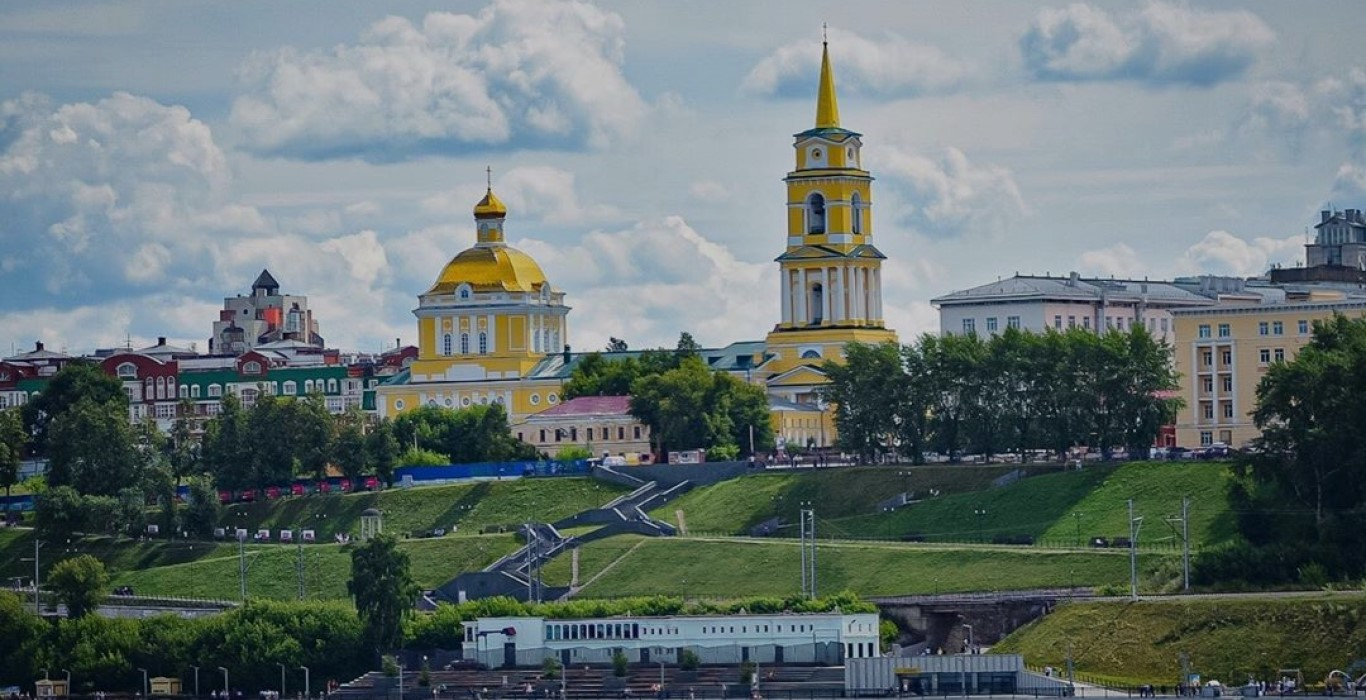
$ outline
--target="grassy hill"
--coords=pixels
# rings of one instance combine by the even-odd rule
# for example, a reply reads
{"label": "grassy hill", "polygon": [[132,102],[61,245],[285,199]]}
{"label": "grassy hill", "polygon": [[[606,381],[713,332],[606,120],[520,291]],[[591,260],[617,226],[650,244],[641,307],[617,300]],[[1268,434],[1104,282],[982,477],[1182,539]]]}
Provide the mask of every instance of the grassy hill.
{"label": "grassy hill", "polygon": [[393,490],[337,496],[292,498],[235,505],[225,511],[222,521],[228,527],[284,529],[315,529],[322,539],[340,532],[358,533],[360,513],[369,508],[376,508],[384,514],[384,530],[393,533],[416,533],[439,527],[459,526],[461,532],[477,532],[489,526],[514,526],[528,520],[553,521],[605,503],[625,491],[622,487],[586,478],[560,478],[524,479]]}
{"label": "grassy hill", "polygon": [[1016,469],[1033,474],[1059,471],[1057,466],[1029,465],[1019,467],[1011,465],[968,466],[933,465],[914,467],[871,467],[769,472],[755,474],[695,489],[671,503],[652,512],[655,517],[676,523],[676,510],[683,510],[689,531],[697,533],[744,534],[751,527],[778,515],[795,522],[802,503],[810,503],[822,519],[830,519],[875,513],[882,502],[908,490],[924,495],[935,489],[944,495],[988,489],[993,481]]}
{"label": "grassy hill", "polygon": [[[113,577],[113,585],[131,585],[139,594],[179,596],[234,600],[239,596],[239,563],[235,547],[227,547],[232,551],[194,561],[146,569],[121,571]],[[420,540],[403,540],[399,546],[410,554],[413,578],[424,588],[434,588],[462,572],[480,569],[518,547],[513,534],[458,536]],[[246,555],[248,596],[255,598],[295,599],[298,594],[298,547],[285,545],[267,545],[252,549]],[[304,546],[303,574],[306,596],[311,599],[347,599],[346,583],[350,574],[350,548],[332,544]]]}
{"label": "grassy hill", "polygon": [[1191,539],[1195,547],[1223,542],[1236,533],[1226,497],[1229,472],[1223,463],[1133,463],[1121,465],[1089,466],[1085,470],[1048,474],[1022,479],[1003,487],[971,492],[942,495],[891,512],[828,518],[818,509],[828,535],[896,539],[912,533],[931,541],[988,541],[997,535],[1029,535],[1057,546],[1084,545],[1093,536],[1111,538],[1128,536],[1126,500],[1135,499],[1135,513],[1145,518],[1139,541],[1144,545],[1178,547],[1180,541],[1173,526],[1167,524],[1166,518],[1179,515],[1182,495],[1191,496]]}
{"label": "grassy hill", "polygon": [[[1045,587],[1127,585],[1128,561],[1122,551],[1066,552],[1025,549],[918,546],[887,543],[822,543],[817,552],[819,586],[826,591],[850,590],[865,595],[1023,589]],[[608,572],[582,590],[582,597],[610,597],[659,594],[689,596],[784,595],[800,590],[800,553],[796,541],[735,539],[675,538],[646,539],[623,536],[590,543],[581,548],[581,583],[614,561]],[[561,584],[568,582],[569,554],[558,558],[544,570],[548,579]],[[1149,555],[1143,561],[1145,571],[1162,566],[1169,558]]]}
{"label": "grassy hill", "polygon": [[1307,682],[1320,682],[1332,669],[1343,669],[1366,656],[1366,595],[1337,593],[1305,598],[1273,598],[1074,603],[1060,606],[1050,614],[1021,629],[993,648],[993,652],[1024,654],[1029,664],[1062,666],[1070,644],[1078,672],[1126,683],[1174,684],[1180,675],[1179,655],[1188,653],[1192,669],[1203,677],[1240,685],[1250,675],[1273,681],[1279,669],[1302,669]]}

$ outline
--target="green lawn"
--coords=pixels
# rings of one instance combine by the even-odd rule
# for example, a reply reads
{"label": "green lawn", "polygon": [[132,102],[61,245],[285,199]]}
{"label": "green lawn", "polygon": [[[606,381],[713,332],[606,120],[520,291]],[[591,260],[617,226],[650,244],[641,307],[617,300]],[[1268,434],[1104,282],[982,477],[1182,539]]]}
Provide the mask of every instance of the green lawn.
{"label": "green lawn", "polygon": [[[101,560],[111,572],[166,566],[236,553],[235,545],[199,542],[140,541],[123,538],[101,537],[90,537],[59,544],[44,543],[39,554],[44,572],[59,560],[82,554],[90,554]],[[7,530],[0,530],[0,577],[6,579],[16,576],[31,577],[33,573],[33,531],[25,529]]]}
{"label": "green lawn", "polygon": [[[239,563],[235,546],[228,546],[226,554],[193,562],[124,572],[115,575],[113,585],[130,585],[140,594],[235,600],[239,597]],[[433,588],[466,571],[479,570],[518,547],[513,535],[460,536],[421,540],[405,540],[399,545],[411,556],[413,577],[422,588]],[[248,551],[247,587],[249,597],[293,599],[298,595],[298,547],[285,545],[268,545]],[[305,594],[308,598],[343,599],[347,597],[346,584],[350,570],[350,548],[331,544],[303,546]]]}
{"label": "green lawn", "polygon": [[[580,586],[612,562],[621,557],[645,537],[635,535],[623,535],[593,542],[580,547]],[[569,586],[572,576],[572,554],[567,553],[557,557],[542,567],[542,576],[546,584],[552,586]]]}
{"label": "green lawn", "polygon": [[[1064,552],[1030,549],[929,547],[882,543],[822,544],[817,553],[819,585],[826,592],[849,589],[864,596],[959,591],[982,591],[1077,586],[1126,585],[1129,563],[1123,552]],[[800,554],[796,541],[735,539],[651,538],[581,593],[582,597],[609,597],[662,594],[669,595],[731,597],[746,595],[784,595],[800,591]],[[592,550],[610,548],[617,553],[635,541],[612,538],[583,546],[584,557],[605,558]],[[1142,560],[1145,571],[1162,563],[1167,558],[1149,555]]]}
{"label": "green lawn", "polygon": [[934,465],[914,467],[870,467],[759,473],[699,488],[652,512],[655,517],[676,524],[676,510],[683,510],[689,531],[695,533],[744,534],[749,528],[779,514],[793,523],[803,503],[809,503],[823,520],[875,513],[882,502],[904,492],[928,493],[932,489],[946,495],[989,488],[993,480],[1018,468],[1030,473],[1057,471],[1060,467],[1027,465],[1022,467],[1010,465],[967,466]]}
{"label": "green lawn", "polygon": [[245,527],[253,531],[264,526],[273,530],[290,528],[315,529],[320,537],[326,539],[339,532],[358,533],[360,513],[374,507],[384,513],[384,530],[393,533],[417,533],[439,527],[459,526],[461,532],[479,532],[485,527],[503,525],[512,527],[529,519],[551,522],[606,503],[626,490],[615,485],[586,478],[543,478],[539,479],[518,479],[329,496],[313,496],[236,505],[226,510],[222,523],[230,527]]}
{"label": "green lawn", "polygon": [[1129,463],[1121,466],[1089,466],[1081,471],[1050,474],[1023,479],[1004,487],[969,493],[942,495],[887,513],[824,520],[829,536],[898,539],[909,534],[921,535],[930,541],[988,541],[997,535],[1028,535],[1058,546],[1083,545],[1096,535],[1112,539],[1127,536],[1126,499],[1135,499],[1135,514],[1145,516],[1140,536],[1141,544],[1178,549],[1180,541],[1166,519],[1179,514],[1182,495],[1191,495],[1191,540],[1197,546],[1221,543],[1234,535],[1234,525],[1227,501],[1228,468],[1222,463],[1153,463]]}
{"label": "green lawn", "polygon": [[1067,604],[1014,633],[991,651],[1024,654],[1028,664],[1063,666],[1070,646],[1078,672],[1125,683],[1173,684],[1180,677],[1179,655],[1189,654],[1192,669],[1206,680],[1217,679],[1227,684],[1241,684],[1251,674],[1261,679],[1275,680],[1278,669],[1301,669],[1308,683],[1320,682],[1332,669],[1345,669],[1366,655],[1366,596],[1340,593],[1309,599],[1222,599],[1126,602],[1116,601]]}

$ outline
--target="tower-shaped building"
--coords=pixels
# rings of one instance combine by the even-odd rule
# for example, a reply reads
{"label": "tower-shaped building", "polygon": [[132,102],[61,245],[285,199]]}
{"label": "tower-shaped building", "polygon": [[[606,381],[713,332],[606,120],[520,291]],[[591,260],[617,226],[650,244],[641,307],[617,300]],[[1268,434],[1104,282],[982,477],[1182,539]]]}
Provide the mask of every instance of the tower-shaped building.
{"label": "tower-shaped building", "polygon": [[795,169],[785,176],[788,215],[785,252],[776,259],[780,266],[781,320],[767,336],[769,388],[774,393],[799,402],[812,398],[814,389],[827,381],[818,367],[827,359],[841,360],[844,345],[851,342],[876,343],[897,340],[894,332],[886,328],[882,317],[881,264],[885,257],[874,245],[871,188],[873,177],[862,166],[862,135],[841,126],[833,68],[827,44],[823,50],[814,127],[794,135]]}

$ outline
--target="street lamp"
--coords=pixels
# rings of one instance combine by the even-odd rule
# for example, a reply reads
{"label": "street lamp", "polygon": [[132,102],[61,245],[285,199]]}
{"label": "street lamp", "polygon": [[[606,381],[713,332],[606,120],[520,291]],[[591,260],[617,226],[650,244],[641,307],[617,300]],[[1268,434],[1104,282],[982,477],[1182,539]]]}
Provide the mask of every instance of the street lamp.
{"label": "street lamp", "polygon": [[967,630],[967,648],[968,654],[972,652],[974,646],[973,635],[973,627],[969,624],[963,624],[962,626]]}
{"label": "street lamp", "polygon": [[68,697],[72,693],[71,679],[72,675],[70,671],[66,669],[63,669],[65,676]]}
{"label": "street lamp", "polygon": [[286,680],[285,676],[286,672],[286,667],[284,663],[276,662],[280,670],[280,695],[283,697],[287,695],[286,690]]}
{"label": "street lamp", "polygon": [[310,671],[307,666],[300,666],[299,669],[303,671],[305,676],[305,698],[311,698]]}
{"label": "street lamp", "polygon": [[665,662],[661,660],[658,662],[660,670],[659,683],[659,691],[656,697],[665,697]]}
{"label": "street lamp", "polygon": [[223,687],[225,696],[230,697],[229,670],[225,667],[220,667],[217,668],[223,673]]}
{"label": "street lamp", "polygon": [[150,693],[148,677],[148,673],[146,669],[138,668],[137,670],[141,672],[143,680],[143,698],[147,697]]}
{"label": "street lamp", "polygon": [[983,520],[987,513],[986,508],[975,508],[973,512],[977,516],[978,524],[978,534],[985,539],[985,531],[983,528]]}
{"label": "street lamp", "polygon": [[200,667],[192,665],[191,667],[194,671],[194,679],[195,697],[198,697],[200,693],[199,677]]}
{"label": "street lamp", "polygon": [[1072,513],[1075,521],[1076,533],[1076,547],[1081,549],[1081,536],[1080,521],[1084,513],[1077,511]]}

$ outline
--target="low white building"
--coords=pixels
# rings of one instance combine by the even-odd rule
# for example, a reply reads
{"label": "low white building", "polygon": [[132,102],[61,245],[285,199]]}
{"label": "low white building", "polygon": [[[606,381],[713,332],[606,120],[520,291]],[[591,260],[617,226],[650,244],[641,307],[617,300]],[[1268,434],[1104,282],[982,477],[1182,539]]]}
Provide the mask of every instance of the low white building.
{"label": "low white building", "polygon": [[651,617],[631,616],[589,619],[549,619],[537,617],[508,617],[482,618],[465,624],[464,658],[478,660],[489,667],[538,666],[547,658],[555,658],[565,665],[610,663],[615,652],[622,651],[632,663],[677,663],[681,650],[690,649],[703,664],[772,663],[842,663],[845,658],[869,658],[879,656],[879,619],[876,613],[849,614],[833,613],[756,614]]}

